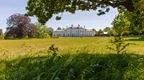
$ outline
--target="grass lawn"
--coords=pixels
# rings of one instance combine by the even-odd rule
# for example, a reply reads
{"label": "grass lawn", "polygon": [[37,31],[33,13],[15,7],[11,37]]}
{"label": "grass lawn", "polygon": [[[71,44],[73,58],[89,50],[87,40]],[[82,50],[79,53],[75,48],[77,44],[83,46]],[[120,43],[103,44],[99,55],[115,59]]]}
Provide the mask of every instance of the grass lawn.
{"label": "grass lawn", "polygon": [[[59,48],[60,53],[65,53],[74,51],[74,52],[78,50],[99,53],[109,53],[113,52],[109,50],[108,51],[107,46],[110,46],[110,42],[109,44],[111,38],[109,37],[92,37],[78,38],[75,37],[71,38],[57,38],[41,39],[35,39],[19,40],[0,40],[0,56],[6,55],[10,57],[16,56],[18,55],[22,55],[30,53],[34,53],[40,51],[47,50],[50,45],[55,44],[55,46]],[[127,42],[136,44],[134,45],[132,45],[128,47],[128,52],[131,53],[143,54],[144,52],[144,41],[132,40],[127,40]]]}
{"label": "grass lawn", "polygon": [[[109,45],[110,47],[110,37],[96,37],[90,38],[86,37],[88,38],[60,38],[38,39],[16,40],[0,40],[0,57],[1,55],[0,64],[0,80],[144,80],[144,55],[138,55],[140,54],[144,54],[144,41],[140,40],[135,40],[132,38],[127,38],[126,41],[127,42],[136,44],[128,47],[128,52],[131,53],[136,53],[134,54],[125,54],[121,55],[115,54],[107,54],[113,52],[105,48]],[[59,53],[62,53],[57,55],[48,54],[47,49],[53,44],[55,44],[59,49]],[[36,55],[41,55],[39,56],[34,56]],[[83,52],[78,52],[78,51],[82,51]],[[63,53],[68,53],[66,54]],[[13,59],[10,58],[15,58]]]}

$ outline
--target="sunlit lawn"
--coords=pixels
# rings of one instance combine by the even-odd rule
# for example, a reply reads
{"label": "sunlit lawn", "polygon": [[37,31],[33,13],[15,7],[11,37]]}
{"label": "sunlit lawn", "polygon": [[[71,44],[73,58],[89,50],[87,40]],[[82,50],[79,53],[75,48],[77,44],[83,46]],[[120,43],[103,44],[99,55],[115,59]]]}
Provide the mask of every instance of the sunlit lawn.
{"label": "sunlit lawn", "polygon": [[[90,52],[99,53],[109,53],[113,52],[109,50],[108,51],[107,46],[110,46],[110,42],[109,44],[111,38],[109,37],[94,37],[78,38],[75,37],[71,38],[57,38],[41,39],[35,39],[19,40],[0,40],[0,56],[7,55],[12,56],[10,57],[14,56],[27,54],[32,53],[34,53],[40,51],[47,50],[50,45],[55,44],[55,46],[59,48],[60,53],[65,53],[74,51],[83,50]],[[126,42],[135,43],[135,45],[132,45],[128,47],[128,52],[131,53],[143,54],[144,52],[144,41],[128,41]]]}

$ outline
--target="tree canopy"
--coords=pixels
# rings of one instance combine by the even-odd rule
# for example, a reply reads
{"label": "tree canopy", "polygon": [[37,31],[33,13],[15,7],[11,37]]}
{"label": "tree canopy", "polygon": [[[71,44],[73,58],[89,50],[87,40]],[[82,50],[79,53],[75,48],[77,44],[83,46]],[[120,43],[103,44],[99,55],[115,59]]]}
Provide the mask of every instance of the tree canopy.
{"label": "tree canopy", "polygon": [[27,36],[28,37],[34,37],[35,31],[35,29],[34,24],[31,23],[31,19],[29,17],[22,14],[14,14],[10,16],[7,20],[7,26],[8,24],[7,30],[5,34],[5,38],[22,38]]}
{"label": "tree canopy", "polygon": [[36,33],[35,37],[38,38],[48,38],[49,36],[49,31],[47,26],[45,25],[43,25],[39,23],[35,23],[36,29]]}
{"label": "tree canopy", "polygon": [[124,12],[124,16],[127,17],[127,18],[130,23],[130,28],[129,29],[130,33],[137,35],[140,34],[144,33],[144,7],[143,3],[144,5],[144,0],[140,0],[136,3],[138,4],[135,4],[136,9],[132,12],[124,11],[122,12]]}
{"label": "tree canopy", "polygon": [[[28,12],[27,11],[27,15],[31,16],[35,16],[37,17],[39,22],[43,24],[44,24],[55,14],[57,14],[65,12],[75,13],[75,11],[80,10],[85,11],[94,10],[98,10],[97,16],[98,15],[102,15],[108,12],[109,12],[110,8],[110,6],[116,8],[114,7],[120,8],[124,8],[131,12],[135,10],[135,5],[133,3],[140,0],[29,0],[26,8]],[[57,16],[56,19],[59,20],[61,19],[61,16]]]}
{"label": "tree canopy", "polygon": [[123,35],[123,34],[126,30],[127,32],[130,26],[130,20],[129,22],[128,17],[123,13],[125,12],[121,12],[120,10],[120,12],[117,17],[116,17],[112,23],[113,25],[113,29],[115,33],[113,34],[118,35]]}

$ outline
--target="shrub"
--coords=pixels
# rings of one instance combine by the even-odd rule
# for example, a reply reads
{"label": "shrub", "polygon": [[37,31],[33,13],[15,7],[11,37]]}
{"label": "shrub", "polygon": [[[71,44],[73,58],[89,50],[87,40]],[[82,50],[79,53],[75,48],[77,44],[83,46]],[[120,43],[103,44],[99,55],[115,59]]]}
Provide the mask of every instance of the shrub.
{"label": "shrub", "polygon": [[49,34],[48,29],[46,25],[43,25],[39,23],[34,24],[36,25],[36,33],[35,37],[38,38],[48,38],[49,36]]}

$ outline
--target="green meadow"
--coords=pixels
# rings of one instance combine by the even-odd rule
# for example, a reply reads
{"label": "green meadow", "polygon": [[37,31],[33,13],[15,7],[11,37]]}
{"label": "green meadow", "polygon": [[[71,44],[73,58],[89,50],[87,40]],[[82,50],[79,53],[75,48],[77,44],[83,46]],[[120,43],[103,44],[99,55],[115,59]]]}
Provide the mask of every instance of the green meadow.
{"label": "green meadow", "polygon": [[[64,38],[59,38],[37,39],[33,39],[11,40],[0,40],[0,57],[1,55],[0,64],[0,80],[144,80],[144,62],[143,64],[144,58],[144,41],[136,38],[131,37],[129,38],[125,38],[126,43],[134,43],[128,47],[127,50],[127,54],[117,54],[111,50],[107,49],[107,46],[111,46],[110,39],[111,41],[112,37],[85,37],[79,38],[75,37],[71,38],[66,38],[62,37]],[[55,47],[59,48],[58,49],[56,53],[48,51],[49,47],[53,44],[55,44]]]}
{"label": "green meadow", "polygon": [[[68,52],[75,51],[82,49],[87,50],[90,52],[101,53],[114,53],[106,47],[111,46],[110,40],[113,38],[109,37],[86,37],[79,38],[75,37],[71,38],[66,38],[62,37],[64,38],[56,38],[40,39],[33,39],[11,40],[0,40],[0,55],[8,55],[13,56],[26,54],[33,53],[41,51],[47,50],[49,46],[51,46],[53,44],[57,47],[59,48],[59,52],[63,54],[64,53]],[[130,43],[134,43],[133,44],[129,46],[127,50],[129,54],[130,53],[143,54],[144,52],[144,41],[136,39],[137,38],[126,38],[126,42]]]}

